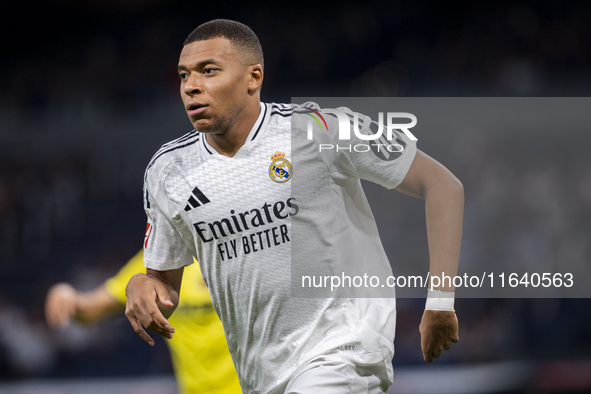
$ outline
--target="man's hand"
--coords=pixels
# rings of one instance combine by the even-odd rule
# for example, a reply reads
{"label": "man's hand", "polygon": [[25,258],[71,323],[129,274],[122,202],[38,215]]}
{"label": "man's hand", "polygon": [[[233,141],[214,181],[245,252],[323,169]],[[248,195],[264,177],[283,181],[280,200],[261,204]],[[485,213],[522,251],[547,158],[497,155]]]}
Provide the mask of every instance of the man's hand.
{"label": "man's hand", "polygon": [[438,358],[441,354],[442,349],[449,350],[452,343],[457,343],[459,339],[458,333],[459,331],[457,318],[454,311],[443,311],[425,310],[423,314],[419,329],[421,336],[421,344],[424,360],[427,362],[432,362],[434,358]]}
{"label": "man's hand", "polygon": [[161,307],[164,311],[168,308],[172,309],[176,306],[171,299],[170,294],[176,295],[176,304],[178,304],[178,293],[174,293],[171,286],[155,277],[140,273],[131,277],[126,289],[127,300],[125,313],[136,333],[149,344],[153,346],[155,341],[145,332],[144,327],[166,338],[171,339],[175,331],[161,312]]}
{"label": "man's hand", "polygon": [[45,308],[45,314],[48,325],[52,328],[63,328],[67,327],[71,319],[75,316],[77,308],[77,291],[72,286],[67,283],[58,283],[51,287],[46,297]]}

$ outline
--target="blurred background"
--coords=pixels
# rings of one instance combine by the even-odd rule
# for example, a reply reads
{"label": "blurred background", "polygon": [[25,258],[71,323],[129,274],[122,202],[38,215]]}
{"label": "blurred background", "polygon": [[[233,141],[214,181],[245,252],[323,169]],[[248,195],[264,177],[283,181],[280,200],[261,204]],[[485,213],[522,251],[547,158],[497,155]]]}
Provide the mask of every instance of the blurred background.
{"label": "blurred background", "polygon": [[[157,0],[49,0],[22,2],[0,2],[0,336],[0,392],[65,392],[68,382],[92,382],[77,388],[86,392],[130,392],[128,382],[149,382],[152,391],[164,392],[170,383],[171,366],[163,340],[150,349],[133,331],[124,317],[91,329],[73,325],[65,331],[49,331],[43,318],[43,301],[49,286],[59,281],[71,281],[79,290],[91,289],[115,273],[141,246],[146,222],[142,204],[142,176],[149,159],[162,144],[192,130],[179,100],[176,66],[183,40],[197,25],[213,18],[237,19],[257,32],[265,53],[264,101],[289,102],[296,96],[434,96],[589,96],[591,92],[591,4],[584,1],[483,1],[475,2],[421,1],[304,3],[223,2],[206,3]],[[591,263],[591,159],[587,152],[591,136],[582,126],[580,133],[561,129],[521,130],[517,127],[501,135],[466,130],[458,137],[429,144],[429,135],[419,135],[419,147],[446,165],[464,184],[466,196],[465,231],[462,261],[525,262],[534,267],[539,261]],[[591,302],[587,299],[457,299],[456,308],[460,321],[460,342],[433,365],[423,365],[418,330],[424,300],[399,299],[395,365],[395,387],[400,393],[471,392],[585,392],[591,390]],[[389,253],[420,260],[428,258],[421,202],[396,194],[393,198],[406,231],[393,233],[398,241],[384,240]],[[367,197],[376,204],[389,204],[371,185]],[[511,149],[499,148],[511,141]]]}

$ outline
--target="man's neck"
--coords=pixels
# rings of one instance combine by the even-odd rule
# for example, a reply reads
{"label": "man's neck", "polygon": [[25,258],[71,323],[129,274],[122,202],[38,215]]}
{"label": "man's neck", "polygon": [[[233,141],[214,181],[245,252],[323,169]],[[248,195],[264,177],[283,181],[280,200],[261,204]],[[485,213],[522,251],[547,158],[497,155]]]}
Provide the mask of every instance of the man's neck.
{"label": "man's neck", "polygon": [[243,111],[237,119],[231,129],[222,134],[211,133],[206,135],[207,143],[223,156],[233,157],[244,144],[248,136],[259,116],[260,112],[260,105],[258,101],[256,107],[253,105]]}

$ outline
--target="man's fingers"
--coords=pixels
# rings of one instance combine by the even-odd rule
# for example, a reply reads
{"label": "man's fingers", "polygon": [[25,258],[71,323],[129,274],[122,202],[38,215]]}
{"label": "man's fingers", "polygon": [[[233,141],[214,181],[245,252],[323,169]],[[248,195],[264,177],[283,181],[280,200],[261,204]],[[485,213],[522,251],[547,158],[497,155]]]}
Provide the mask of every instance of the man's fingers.
{"label": "man's fingers", "polygon": [[151,346],[154,346],[155,342],[153,340],[146,332],[139,321],[133,317],[128,316],[128,320],[129,320],[135,332],[145,341]]}
{"label": "man's fingers", "polygon": [[66,295],[60,293],[60,289],[56,288],[51,290],[48,294],[45,306],[45,315],[48,325],[52,328],[64,328],[69,324],[71,316],[73,316],[75,309],[74,301]]}
{"label": "man's fingers", "polygon": [[160,329],[169,332],[173,333],[174,329],[170,324],[167,319],[163,316],[159,309],[156,309],[152,315],[153,317],[154,322],[157,326]]}
{"label": "man's fingers", "polygon": [[150,306],[149,311],[150,321],[144,324],[145,327],[163,336],[169,337],[168,334],[174,333],[174,329],[160,311],[158,307],[155,305],[151,307]]}
{"label": "man's fingers", "polygon": [[144,327],[160,335],[169,339],[171,339],[173,334],[174,330],[170,325],[164,326],[160,323],[158,323],[154,320],[148,320],[149,323],[144,324]]}
{"label": "man's fingers", "polygon": [[164,317],[158,308],[155,303],[149,306],[144,304],[143,307],[137,305],[132,308],[131,312],[131,316],[135,318],[142,326],[156,333],[169,339],[172,338],[172,333],[174,333],[174,329]]}
{"label": "man's fingers", "polygon": [[62,304],[57,306],[53,311],[52,309],[50,325],[54,328],[64,328],[68,325],[70,316],[69,309],[67,305]]}
{"label": "man's fingers", "polygon": [[59,317],[58,319],[59,311],[59,306],[55,304],[53,297],[50,294],[47,299],[45,307],[45,312],[46,320],[49,326],[53,328],[57,327],[59,322]]}
{"label": "man's fingers", "polygon": [[439,358],[443,350],[450,350],[452,343],[459,342],[457,317],[453,311],[437,311],[425,310],[419,328],[421,336],[421,344],[423,352],[423,356],[426,362],[432,362],[434,358]]}

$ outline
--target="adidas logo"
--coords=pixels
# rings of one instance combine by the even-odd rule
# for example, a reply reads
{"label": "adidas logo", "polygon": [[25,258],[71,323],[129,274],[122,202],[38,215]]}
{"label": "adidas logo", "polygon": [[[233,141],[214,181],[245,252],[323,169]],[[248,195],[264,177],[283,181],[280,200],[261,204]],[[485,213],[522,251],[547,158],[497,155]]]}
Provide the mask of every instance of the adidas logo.
{"label": "adidas logo", "polygon": [[198,187],[195,187],[192,192],[192,196],[188,199],[188,203],[184,209],[186,211],[188,211],[192,209],[192,208],[196,208],[202,205],[204,205],[210,202],[210,200],[202,193]]}

